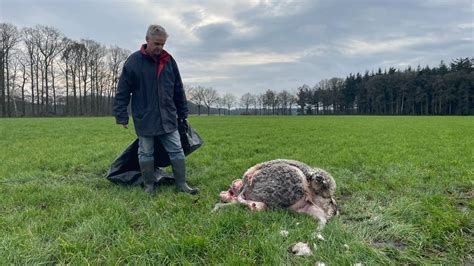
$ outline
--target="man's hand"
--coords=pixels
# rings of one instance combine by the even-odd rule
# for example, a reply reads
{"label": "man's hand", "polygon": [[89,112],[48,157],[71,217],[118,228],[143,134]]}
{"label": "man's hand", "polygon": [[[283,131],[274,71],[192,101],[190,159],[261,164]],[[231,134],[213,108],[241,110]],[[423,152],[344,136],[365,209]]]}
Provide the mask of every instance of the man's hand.
{"label": "man's hand", "polygon": [[178,118],[178,130],[180,131],[187,132],[189,128],[189,126],[186,118]]}

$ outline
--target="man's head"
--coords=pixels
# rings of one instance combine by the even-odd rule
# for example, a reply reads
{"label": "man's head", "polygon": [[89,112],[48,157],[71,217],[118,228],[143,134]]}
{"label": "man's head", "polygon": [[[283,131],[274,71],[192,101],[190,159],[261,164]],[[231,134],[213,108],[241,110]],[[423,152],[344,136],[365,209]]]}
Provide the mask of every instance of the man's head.
{"label": "man's head", "polygon": [[152,56],[159,56],[165,44],[168,37],[168,35],[166,31],[162,26],[158,25],[150,25],[148,28],[146,36],[147,47],[146,50],[147,54],[151,55]]}

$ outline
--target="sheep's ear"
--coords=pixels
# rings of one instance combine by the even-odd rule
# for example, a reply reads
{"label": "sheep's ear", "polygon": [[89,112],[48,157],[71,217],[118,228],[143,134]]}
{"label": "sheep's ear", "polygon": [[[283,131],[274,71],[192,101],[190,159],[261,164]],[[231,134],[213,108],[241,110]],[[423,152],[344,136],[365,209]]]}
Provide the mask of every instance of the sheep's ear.
{"label": "sheep's ear", "polygon": [[337,203],[333,197],[331,197],[331,202],[333,205],[335,209],[332,211],[334,211],[333,215],[339,215],[339,209]]}
{"label": "sheep's ear", "polygon": [[310,176],[310,180],[313,181],[321,182],[322,180],[322,176],[317,173],[319,172],[313,171],[315,172],[311,172]]}
{"label": "sheep's ear", "polygon": [[331,185],[328,182],[327,178],[325,177],[323,173],[320,173],[316,172],[311,175],[311,181],[315,181],[316,182],[320,185],[322,186],[322,188],[326,189]]}

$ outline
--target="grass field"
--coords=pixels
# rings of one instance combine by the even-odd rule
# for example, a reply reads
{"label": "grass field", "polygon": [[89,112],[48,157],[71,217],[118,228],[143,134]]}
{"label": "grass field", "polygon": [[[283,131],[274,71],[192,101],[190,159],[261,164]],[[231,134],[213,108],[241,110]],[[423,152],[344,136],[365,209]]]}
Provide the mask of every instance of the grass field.
{"label": "grass field", "polygon": [[[175,192],[172,186],[161,186],[154,197],[147,195],[138,187],[121,187],[108,182],[104,177],[110,163],[135,137],[133,129],[125,130],[114,124],[113,118],[0,119],[0,264],[170,264],[313,264],[319,261],[328,265],[375,264],[461,264],[474,262],[474,199],[474,117],[327,117],[191,117],[190,121],[206,142],[204,146],[188,157],[188,181],[202,190],[198,197]],[[240,177],[247,168],[259,162],[278,158],[294,159],[328,170],[335,178],[338,186],[336,195],[341,214],[328,222],[322,233],[325,241],[315,238],[316,223],[310,217],[294,214],[285,210],[254,213],[241,206],[233,206],[211,214],[220,191],[225,190],[232,180]],[[297,257],[288,252],[289,246],[300,241],[311,243],[314,255],[306,257]],[[288,230],[289,236],[280,236],[280,230]]]}

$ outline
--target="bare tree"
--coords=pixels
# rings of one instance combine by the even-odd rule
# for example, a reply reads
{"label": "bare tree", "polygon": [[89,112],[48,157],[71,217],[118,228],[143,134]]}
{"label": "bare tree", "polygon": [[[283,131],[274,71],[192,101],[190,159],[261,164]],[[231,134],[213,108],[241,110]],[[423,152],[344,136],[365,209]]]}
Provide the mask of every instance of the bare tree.
{"label": "bare tree", "polygon": [[70,106],[69,99],[70,90],[69,87],[69,78],[71,74],[71,68],[74,62],[73,61],[74,53],[73,48],[74,50],[74,42],[71,40],[67,38],[66,37],[63,41],[63,47],[64,45],[63,51],[61,57],[61,61],[63,62],[64,66],[63,72],[65,79],[65,85],[66,89],[65,94],[66,92],[65,99],[65,109],[64,111],[65,115],[69,115],[70,111],[69,110],[69,104]]}
{"label": "bare tree", "polygon": [[290,103],[290,99],[291,95],[288,91],[284,90],[279,93],[278,92],[277,98],[281,108],[281,114],[285,115],[288,113],[287,110],[288,107]]}
{"label": "bare tree", "polygon": [[316,94],[317,92],[319,102],[321,103],[323,113],[325,113],[329,110],[330,102],[330,98],[328,93],[329,89],[329,81],[326,79],[324,79],[319,82],[317,87],[315,91]]}
{"label": "bare tree", "polygon": [[[99,77],[99,69],[103,62],[105,55],[105,48],[98,43],[92,40],[84,40],[87,51],[88,58],[87,56],[85,63],[85,74],[82,79],[87,80],[87,75],[89,72],[90,90],[90,110],[91,114],[96,113],[94,114],[98,115],[99,108],[99,100],[100,96],[99,89],[99,81],[101,77]],[[84,87],[86,84],[84,81]]]}
{"label": "bare tree", "polygon": [[215,103],[217,108],[218,108],[218,113],[220,117],[221,113],[222,108],[226,106],[223,97],[218,97]]}
{"label": "bare tree", "polygon": [[18,110],[15,98],[17,83],[17,76],[19,71],[20,65],[18,53],[15,51],[11,53],[11,55],[9,65],[10,73],[8,76],[8,82],[6,82],[10,85],[10,89],[8,91],[7,98],[9,105],[9,106],[13,105],[13,113],[10,106],[9,108],[8,113],[8,116],[12,116],[12,112],[16,117],[18,114]]}
{"label": "bare tree", "polygon": [[107,66],[105,62],[103,62],[99,65],[98,74],[98,80],[97,82],[99,99],[98,102],[98,114],[101,115],[109,114],[109,110],[113,109],[107,103],[107,101],[106,92],[111,83],[111,73],[107,70]]}
{"label": "bare tree", "polygon": [[[40,55],[37,43],[40,38],[39,35],[40,35],[39,28],[35,27],[36,28],[23,28],[23,39],[25,46],[27,50],[29,67],[30,67],[30,75],[31,97],[31,102],[32,114],[40,115],[40,100],[43,101],[43,97],[40,97],[39,82],[40,60]],[[36,105],[35,102],[35,93],[36,95]]]}
{"label": "bare tree", "polygon": [[26,108],[25,89],[25,85],[28,78],[27,63],[27,56],[22,50],[18,50],[16,54],[17,60],[17,62],[19,66],[19,70],[21,74],[22,75],[20,85],[19,83],[18,88],[20,89],[21,97],[21,115],[24,116],[26,115]]}
{"label": "bare tree", "polygon": [[121,71],[123,65],[127,58],[130,53],[128,50],[116,46],[109,48],[107,60],[108,69],[110,76],[110,84],[107,90],[107,106],[109,106],[108,110],[108,114],[111,114],[112,98],[115,97],[115,91]]}
{"label": "bare tree", "polygon": [[288,111],[289,110],[288,114],[291,115],[292,115],[292,109],[293,105],[297,103],[297,99],[295,95],[291,94],[290,93],[290,97],[288,103],[289,103],[289,107]]}
{"label": "bare tree", "polygon": [[189,100],[198,106],[198,115],[202,114],[201,113],[201,107],[204,105],[205,93],[206,88],[199,86],[197,87],[187,87],[186,86],[187,90],[186,94]]}
{"label": "bare tree", "polygon": [[249,93],[246,93],[241,96],[240,102],[243,107],[245,107],[245,114],[249,115],[249,106],[251,106],[255,101],[255,96]]}
{"label": "bare tree", "polygon": [[206,106],[208,111],[208,115],[210,115],[210,108],[215,104],[219,97],[217,91],[212,88],[205,88],[203,92],[203,102],[205,106]]}
{"label": "bare tree", "polygon": [[261,115],[265,114],[266,108],[265,110],[264,100],[265,96],[264,94],[260,94],[256,96],[256,101],[259,107],[259,114]]}
{"label": "bare tree", "polygon": [[31,100],[31,114],[34,115],[35,111],[34,107],[35,99],[35,94],[34,89],[35,91],[34,72],[34,68],[36,56],[35,55],[36,51],[36,47],[34,39],[34,31],[36,31],[32,28],[28,28],[28,27],[22,29],[23,41],[25,49],[26,47],[27,63],[29,67],[30,86]]}
{"label": "bare tree", "polygon": [[[50,111],[49,106],[49,76],[50,72],[54,73],[53,65],[55,57],[61,52],[63,35],[56,29],[52,27],[38,25],[37,27],[39,34],[36,40],[36,44],[40,53],[42,57],[43,78],[45,87],[44,89],[45,93],[45,105],[43,110],[47,115]],[[54,97],[55,91],[53,91],[53,95]],[[55,89],[53,85],[53,89]]]}
{"label": "bare tree", "polygon": [[277,100],[276,93],[272,90],[269,89],[265,92],[263,100],[264,104],[264,105],[272,108],[272,113],[274,116],[275,112],[275,109],[277,105]]}
{"label": "bare tree", "polygon": [[[82,78],[82,87],[83,93],[82,97],[83,97],[81,113],[85,114],[89,114],[88,111],[87,96],[87,92],[90,91],[90,100],[92,104],[93,97],[92,93],[93,93],[92,88],[88,88],[88,83],[92,85],[92,67],[90,62],[91,60],[91,55],[96,48],[96,42],[92,40],[88,39],[82,39],[80,44],[83,44],[84,48],[80,64],[79,73]],[[92,113],[92,107],[91,110]]]}
{"label": "bare tree", "polygon": [[[73,49],[73,57],[74,59],[73,66],[71,70],[72,78],[72,84],[74,100],[74,116],[78,113],[83,114],[83,103],[81,87],[81,66],[84,59],[86,53],[86,49],[84,44],[78,42],[74,42]],[[79,103],[77,103],[77,99],[79,99]]]}
{"label": "bare tree", "polygon": [[235,105],[236,101],[236,96],[230,93],[226,93],[222,98],[225,106],[226,106],[228,110],[228,114],[230,115],[230,111],[233,106]]}
{"label": "bare tree", "polygon": [[256,95],[252,95],[251,102],[252,106],[253,104],[254,111],[254,115],[257,115],[258,100],[258,96]]}
{"label": "bare tree", "polygon": [[[10,74],[9,63],[11,59],[10,56],[11,51],[20,41],[20,36],[17,27],[11,24],[7,23],[0,23],[0,86],[1,96],[0,101],[2,105],[2,116],[6,115],[11,116],[10,103]],[[5,98],[7,101],[5,104]]]}

